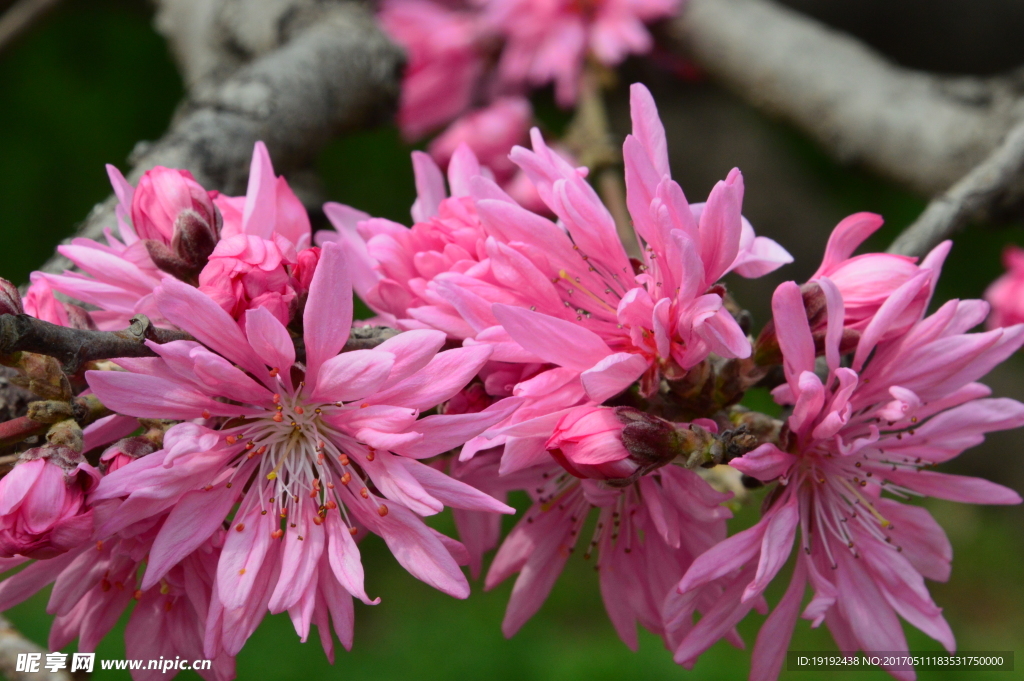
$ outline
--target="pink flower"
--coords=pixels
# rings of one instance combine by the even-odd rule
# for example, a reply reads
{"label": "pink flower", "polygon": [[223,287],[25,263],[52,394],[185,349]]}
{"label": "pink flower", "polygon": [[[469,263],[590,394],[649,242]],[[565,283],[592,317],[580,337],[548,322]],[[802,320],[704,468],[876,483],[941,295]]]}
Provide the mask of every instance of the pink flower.
{"label": "pink flower", "polygon": [[297,266],[297,255],[291,243],[279,234],[276,241],[245,234],[239,234],[220,241],[199,276],[199,290],[207,294],[234,318],[242,322],[246,310],[264,307],[281,323],[287,325],[291,318],[296,296],[295,281],[290,275],[288,269]]}
{"label": "pink flower", "polygon": [[[210,657],[203,649],[203,636],[220,547],[226,533],[222,530],[171,568],[160,582],[147,589],[139,589],[138,574],[165,518],[155,518],[132,526],[124,535],[84,545],[55,558],[37,561],[0,582],[0,610],[5,610],[23,601],[47,585],[54,583],[46,610],[54,616],[48,643],[49,650],[60,650],[78,638],[78,651],[91,653],[116,624],[132,600],[137,602],[125,629],[126,654],[136,659],[181,658],[192,660]],[[211,670],[197,670],[207,681],[227,681],[235,676],[233,658],[218,650]],[[159,670],[142,669],[131,672],[135,681],[151,681],[170,677]],[[0,565],[0,570],[9,570],[26,559],[14,559]]]}
{"label": "pink flower", "polygon": [[404,329],[436,328],[455,338],[465,338],[474,334],[474,328],[461,318],[460,312],[432,289],[433,279],[438,275],[452,271],[472,273],[480,268],[480,261],[486,258],[483,231],[468,189],[472,178],[480,176],[481,169],[471,150],[464,143],[456,149],[448,168],[451,198],[446,191],[444,176],[434,161],[421,151],[412,153],[418,197],[411,210],[415,225],[410,229],[385,219],[375,218],[340,204],[327,203],[324,212],[338,231],[337,235],[321,232],[317,238],[340,241],[348,252],[353,272],[353,285],[360,298],[378,314],[382,323]]}
{"label": "pink flower", "polygon": [[[690,207],[669,174],[664,132],[648,90],[635,84],[631,93],[635,132],[625,140],[627,199],[645,259],[636,272],[616,234],[612,217],[580,172],[551,151],[534,131],[534,153],[518,147],[511,156],[525,171],[561,224],[556,224],[522,209],[484,178],[473,180],[477,213],[487,238],[484,247],[487,259],[470,269],[441,273],[425,288],[457,311],[476,334],[467,343],[493,344],[495,361],[547,363],[556,367],[520,386],[515,393],[527,399],[512,421],[536,420],[537,428],[490,432],[499,437],[489,443],[476,441],[462,451],[465,458],[476,449],[504,444],[507,437],[530,437],[529,449],[505,446],[505,457],[541,450],[562,410],[590,402],[601,404],[639,379],[643,396],[657,391],[661,376],[679,377],[714,353],[723,357],[748,357],[752,348],[723,303],[724,288],[716,283],[729,270],[745,276],[761,276],[792,259],[776,242],[757,236],[741,216],[742,180],[737,170],[715,187],[707,204]],[[421,320],[437,319],[425,308],[409,311]]]}
{"label": "pink flower", "polygon": [[575,101],[584,60],[589,53],[604,65],[614,66],[630,54],[642,54],[650,51],[653,41],[643,24],[676,13],[680,0],[599,0],[583,3],[570,0],[487,0],[484,7],[486,21],[493,31],[507,38],[499,66],[500,77],[512,87],[525,85],[542,86],[554,81],[557,101],[562,106],[571,106]]}
{"label": "pink flower", "polygon": [[407,140],[414,140],[454,119],[470,106],[478,80],[483,70],[483,59],[478,46],[481,26],[473,12],[452,9],[428,0],[386,0],[377,18],[388,35],[406,50],[408,60],[402,84],[398,118],[398,124]]}
{"label": "pink flower", "polygon": [[992,305],[992,313],[988,320],[989,328],[996,328],[1002,326],[1007,326],[1024,322],[1024,288],[1022,284],[1024,280],[1024,249],[1011,245],[1003,251],[1003,263],[1007,272],[990,285],[983,296]]}
{"label": "pink flower", "polygon": [[[816,626],[825,621],[842,651],[904,651],[908,649],[897,614],[953,651],[954,635],[927,591],[923,578],[943,580],[949,577],[951,550],[943,531],[923,508],[904,505],[883,496],[931,496],[968,503],[1013,504],[1022,501],[1014,491],[990,482],[926,470],[981,442],[985,433],[1024,425],[1024,405],[1011,399],[988,399],[989,389],[975,382],[1024,343],[1024,325],[971,335],[964,333],[984,319],[988,307],[980,301],[951,301],[927,318],[918,304],[922,291],[933,289],[937,271],[924,268],[886,299],[861,335],[850,367],[841,366],[839,344],[844,324],[844,305],[838,289],[826,276],[818,280],[827,298],[827,328],[824,349],[829,375],[823,380],[816,375],[814,342],[799,288],[791,282],[780,285],[773,298],[773,310],[784,360],[786,382],[772,393],[777,402],[793,407],[777,446],[768,443],[732,462],[734,467],[763,481],[779,480],[768,498],[768,510],[757,525],[720,543],[696,560],[666,604],[668,627],[680,626],[690,631],[672,637],[676,662],[689,665],[758,603],[764,590],[788,559],[796,540],[801,547],[791,585],[762,628],[753,653],[752,679],[773,679],[778,675],[808,582],[815,595],[802,614]],[[692,620],[693,595],[713,584],[724,590],[717,604],[694,627]],[[913,322],[904,333],[893,336],[892,328],[905,328],[908,315]],[[899,679],[913,679],[912,672],[891,671]]]}
{"label": "pink flower", "polygon": [[[596,509],[595,530],[582,556],[587,560],[597,550],[596,567],[606,611],[621,639],[634,651],[637,647],[636,622],[658,635],[665,635],[660,606],[693,559],[726,537],[725,520],[732,514],[720,504],[731,496],[716,492],[694,472],[669,465],[625,488],[613,488],[595,480],[580,480],[546,462],[516,475],[532,474],[535,480],[526,488],[535,502],[506,538],[493,561],[484,583],[487,590],[518,572],[501,629],[510,637],[540,608],[579,541],[582,528]],[[699,605],[702,610],[711,608],[716,591],[708,589]]]}
{"label": "pink flower", "polygon": [[[351,645],[352,597],[373,603],[364,591],[362,566],[353,536],[366,529],[382,536],[400,563],[411,573],[444,592],[464,599],[470,590],[458,564],[469,559],[462,545],[428,528],[419,517],[439,512],[444,505],[478,511],[511,512],[509,507],[417,460],[449,451],[505,417],[517,406],[514,399],[476,414],[417,416],[459,392],[489,357],[490,348],[474,347],[438,352],[446,339],[436,330],[400,334],[372,350],[339,353],[347,340],[352,319],[352,295],[342,249],[328,242],[315,269],[303,318],[305,362],[296,363],[295,347],[286,328],[264,307],[246,311],[244,329],[203,292],[171,279],[154,296],[163,316],[199,340],[151,346],[159,358],[119,361],[127,372],[89,371],[86,378],[103,403],[120,414],[187,421],[168,429],[162,449],[106,475],[91,499],[125,499],[100,525],[100,535],[116,533],[129,524],[170,511],[153,544],[141,588],[149,589],[226,522],[229,528],[218,563],[205,640],[206,655],[222,650],[234,656],[267,612],[288,612],[303,640],[312,624],[332,623],[344,645]],[[330,637],[321,640],[331,656]]]}
{"label": "pink flower", "polygon": [[46,446],[22,453],[22,460],[0,480],[0,557],[24,556],[30,558],[51,558],[81,545],[91,538],[93,530],[93,512],[85,503],[87,491],[99,480],[99,473],[78,454],[67,448]]}
{"label": "pink flower", "polygon": [[497,182],[503,185],[515,175],[518,168],[507,156],[513,147],[525,141],[528,137],[532,114],[532,108],[528,100],[522,97],[503,97],[487,107],[462,116],[432,142],[429,148],[430,154],[442,168],[446,168],[460,145],[465,144],[472,150],[481,164],[492,171]]}
{"label": "pink flower", "polygon": [[[106,245],[89,239],[74,239],[70,245],[59,246],[58,251],[72,261],[80,271],[61,274],[33,273],[33,282],[44,281],[56,291],[96,307],[89,316],[101,330],[123,329],[135,314],[146,314],[156,325],[166,325],[154,301],[153,292],[164,280],[177,277],[195,284],[218,239],[246,235],[272,241],[283,237],[297,252],[309,247],[311,236],[310,224],[304,208],[288,187],[284,179],[275,176],[266,148],[262,142],[256,142],[246,196],[236,198],[208,193],[212,206],[198,194],[197,185],[186,172],[164,169],[154,172],[139,189],[132,187],[114,166],[106,167],[119,202],[116,210],[119,238],[107,229]],[[133,224],[132,219],[143,220],[142,232]],[[206,241],[204,236],[214,235],[212,241]]]}
{"label": "pink flower", "polygon": [[[844,322],[847,328],[864,331],[880,307],[893,292],[924,269],[939,269],[951,246],[951,242],[944,242],[935,248],[920,265],[915,265],[917,258],[887,253],[869,253],[856,256],[852,255],[859,245],[884,224],[882,217],[871,213],[857,213],[846,218],[837,225],[829,239],[821,265],[812,277],[812,281],[828,277],[839,290],[843,298],[846,313]],[[908,319],[916,319],[927,306],[932,290],[926,287],[921,290],[918,297],[907,311]],[[893,333],[899,333],[901,329],[894,328]]]}

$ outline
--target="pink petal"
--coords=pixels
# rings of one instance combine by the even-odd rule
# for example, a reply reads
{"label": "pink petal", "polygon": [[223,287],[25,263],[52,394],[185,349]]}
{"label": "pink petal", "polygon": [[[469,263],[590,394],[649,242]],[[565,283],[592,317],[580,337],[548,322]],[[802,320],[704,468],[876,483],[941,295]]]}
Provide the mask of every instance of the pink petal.
{"label": "pink petal", "polygon": [[172,278],[166,278],[154,293],[157,305],[162,315],[171,323],[188,332],[203,344],[262,379],[266,374],[266,369],[259,357],[255,354],[236,323],[218,304],[194,287]]}
{"label": "pink petal", "polygon": [[271,239],[277,219],[276,179],[267,148],[261,140],[255,143],[251,164],[242,220],[242,229],[243,233],[267,239]]}
{"label": "pink petal", "polygon": [[612,352],[605,342],[595,333],[581,326],[540,313],[496,303],[493,307],[494,315],[513,339],[528,351],[545,360],[565,367],[583,371],[591,368]]}
{"label": "pink petal", "polygon": [[803,559],[798,559],[790,584],[782,598],[760,629],[752,652],[750,681],[775,681],[779,676],[789,645],[806,588],[807,575]]}
{"label": "pink petal", "polygon": [[329,402],[345,402],[365,397],[376,392],[388,378],[394,364],[395,356],[377,349],[349,351],[332,357],[323,363],[317,375],[317,381],[311,396],[311,400]]}
{"label": "pink petal", "polygon": [[352,320],[352,291],[344,256],[337,244],[327,243],[322,248],[322,254],[317,266],[311,283],[303,318],[304,337],[307,357],[307,377],[316,377],[321,365],[330,358],[338,354],[344,346],[349,336]]}
{"label": "pink petal", "polygon": [[580,377],[585,390],[590,398],[597,403],[601,403],[626,389],[644,373],[649,367],[649,362],[642,355],[631,353],[616,353],[607,356],[599,361],[591,368],[583,372]]}
{"label": "pink petal", "polygon": [[245,327],[247,339],[253,350],[267,366],[276,367],[287,375],[289,372],[285,369],[291,367],[295,361],[295,351],[294,344],[287,330],[270,311],[263,307],[256,307],[246,311],[245,320]]}
{"label": "pink petal", "polygon": [[729,465],[748,475],[764,482],[768,482],[784,475],[798,459],[794,455],[779,450],[774,444],[766,443],[743,456],[730,461]]}
{"label": "pink petal", "polygon": [[339,512],[335,510],[328,513],[324,525],[327,536],[327,555],[333,575],[344,589],[353,596],[368,604],[380,603],[380,599],[370,599],[365,592],[364,581],[364,573],[359,550],[348,528],[342,520]]}
{"label": "pink petal", "polygon": [[481,433],[489,427],[504,420],[522,404],[522,398],[511,397],[503,399],[480,412],[449,415],[432,415],[417,421],[413,428],[424,436],[422,441],[393,451],[403,455],[418,459],[428,458],[458,447]]}
{"label": "pink petal", "polygon": [[389,388],[366,398],[372,404],[385,404],[425,410],[451,398],[473,378],[490,356],[492,351],[489,346],[478,345],[454,349],[436,354],[424,368]]}

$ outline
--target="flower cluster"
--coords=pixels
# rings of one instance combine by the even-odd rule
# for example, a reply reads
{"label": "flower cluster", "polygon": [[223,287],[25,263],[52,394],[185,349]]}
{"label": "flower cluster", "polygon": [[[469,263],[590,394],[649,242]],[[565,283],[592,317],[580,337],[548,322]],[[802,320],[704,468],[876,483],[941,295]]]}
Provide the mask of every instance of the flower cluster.
{"label": "flower cluster", "polygon": [[525,141],[533,112],[525,96],[530,88],[554,84],[556,100],[561,107],[573,106],[580,94],[587,59],[608,67],[617,65],[629,55],[649,53],[654,43],[644,24],[675,14],[681,0],[485,0],[473,3],[452,3],[433,0],[384,0],[379,13],[379,22],[388,35],[407,51],[408,61],[402,85],[398,124],[407,140],[414,140],[451,124],[430,146],[430,153],[444,168],[459,143],[467,143],[485,167],[492,169],[501,185],[528,191],[525,180],[510,183],[514,169],[505,157],[512,146]]}
{"label": "flower cluster", "polygon": [[[665,133],[649,91],[635,84],[631,91],[632,133],[624,142],[626,202],[640,257],[630,257],[611,214],[586,177],[533,130],[530,145],[500,160],[498,150],[515,136],[480,112],[434,142],[448,176],[427,153],[413,152],[417,194],[411,228],[332,202],[323,209],[336,228],[312,237],[308,215],[258,143],[245,198],[207,191],[186,171],[155,167],[132,186],[113,168],[119,235],[60,247],[80,271],[37,275],[23,301],[14,286],[0,286],[2,311],[97,335],[145,317],[174,336],[152,334],[134,356],[108,355],[66,375],[53,358],[29,353],[0,357],[45,399],[31,408],[26,435],[45,434],[0,481],[0,570],[21,569],[0,582],[0,611],[52,584],[50,646],[93,650],[134,599],[125,637],[130,657],[202,656],[215,661],[208,679],[232,679],[235,658],[267,613],[287,613],[303,642],[315,624],[326,655],[353,642],[354,599],[376,605],[366,586],[358,542],[377,534],[411,575],[458,599],[471,593],[463,565],[476,578],[492,548],[484,589],[516,576],[502,629],[510,637],[538,611],[589,527],[581,553],[599,569],[601,593],[611,624],[628,647],[637,648],[637,623],[661,638],[686,668],[719,639],[742,643],[736,627],[751,609],[768,611],[764,591],[795,553],[791,583],[756,638],[751,676],[776,679],[798,616],[828,627],[842,651],[907,650],[900,617],[954,651],[956,640],[924,582],[950,578],[951,544],[925,508],[901,503],[910,496],[989,504],[1020,503],[1020,495],[995,483],[930,470],[980,443],[987,432],[1024,426],[1024,406],[976,382],[1024,344],[1024,324],[970,333],[989,313],[985,301],[950,301],[928,313],[949,242],[922,259],[855,251],[882,223],[875,214],[855,214],[836,226],[819,269],[806,283],[784,282],[773,294],[771,320],[754,340],[723,277],[762,277],[793,260],[781,245],[757,233],[742,214],[743,176],[733,169],[701,203],[690,203],[670,173]],[[643,7],[545,7],[545,17],[609,62],[646,46]],[[531,62],[527,50],[573,68],[580,54],[550,54],[531,37],[529,2],[487,7],[513,16],[501,68],[525,79],[564,77]],[[475,50],[474,16],[416,0],[384,8],[393,31],[447,31]],[[414,51],[409,79],[428,92],[437,59],[477,79],[479,67],[461,51],[437,54],[421,32],[426,59]],[[726,521],[755,485],[767,486],[761,520],[730,537]],[[769,385],[785,416],[779,420],[739,405],[754,385]],[[524,491],[532,502],[506,537],[499,530],[509,491]],[[460,540],[439,533],[422,519],[451,507]],[[464,137],[494,140],[495,157],[484,167]],[[377,314],[353,327],[354,293]],[[993,302],[1009,297],[1010,281],[993,289]],[[516,101],[501,101],[512,115],[529,118]],[[439,121],[450,115],[439,100],[431,104]]]}

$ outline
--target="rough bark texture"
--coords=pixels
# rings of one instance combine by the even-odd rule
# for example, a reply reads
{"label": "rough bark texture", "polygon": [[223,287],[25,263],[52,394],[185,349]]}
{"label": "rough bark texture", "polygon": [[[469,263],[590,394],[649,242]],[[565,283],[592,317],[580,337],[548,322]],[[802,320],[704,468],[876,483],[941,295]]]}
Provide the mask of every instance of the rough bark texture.
{"label": "rough bark texture", "polygon": [[[130,160],[133,167],[127,178],[134,182],[147,170],[157,165],[189,169],[203,186],[233,194],[243,194],[254,142],[262,139],[267,145],[279,173],[305,167],[330,138],[349,128],[377,121],[389,115],[397,96],[402,53],[384,37],[365,8],[352,2],[300,0],[263,2],[256,0],[162,0],[158,23],[181,61],[189,91],[166,134],[155,143],[138,145]],[[100,237],[104,228],[115,226],[113,195],[95,207],[74,236]],[[66,258],[53,257],[42,269],[53,272],[71,266]]]}
{"label": "rough bark texture", "polygon": [[1012,216],[1020,217],[1024,196],[1024,123],[1017,125],[995,151],[946,192],[932,201],[915,222],[902,232],[889,248],[889,252],[921,257],[941,241],[951,236],[971,222],[999,221]]}
{"label": "rough bark texture", "polygon": [[843,161],[856,162],[931,196],[947,189],[983,161],[1024,113],[1020,96],[1023,79],[1020,73],[993,79],[949,78],[898,67],[857,40],[768,0],[688,0],[686,8],[668,30],[706,71],[749,102],[798,126]]}
{"label": "rough bark texture", "polygon": [[130,328],[120,331],[100,331],[59,326],[27,315],[0,314],[0,354],[8,355],[21,351],[37,353],[53,357],[60,361],[66,374],[73,375],[86,363],[90,361],[123,357],[147,357],[156,355],[146,344],[146,340],[161,344],[176,340],[188,340],[192,337],[181,331],[154,327],[145,315],[134,316]]}

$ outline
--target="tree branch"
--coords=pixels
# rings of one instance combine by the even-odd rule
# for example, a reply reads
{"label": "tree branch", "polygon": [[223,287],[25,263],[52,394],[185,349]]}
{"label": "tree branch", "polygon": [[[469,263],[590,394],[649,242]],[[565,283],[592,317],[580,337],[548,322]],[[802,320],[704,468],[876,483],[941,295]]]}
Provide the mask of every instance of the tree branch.
{"label": "tree branch", "polygon": [[990,79],[943,77],[899,67],[853,38],[769,0],[688,0],[685,10],[669,27],[669,32],[704,69],[750,103],[799,127],[842,161],[860,163],[929,196],[945,190],[983,161],[1024,113],[1021,73]]}
{"label": "tree branch", "polygon": [[9,681],[71,681],[72,677],[67,671],[61,670],[54,672],[47,671],[41,663],[39,672],[26,672],[16,671],[16,663],[18,654],[25,653],[40,653],[44,656],[42,661],[45,662],[45,655],[48,651],[26,638],[4,617],[0,615],[0,674]]}
{"label": "tree branch", "polygon": [[[255,0],[161,0],[162,10],[176,10],[179,24],[165,17],[161,29],[186,36],[208,13],[223,12],[247,17],[247,21],[216,23],[211,30],[219,43],[233,47],[235,64],[250,60],[227,74],[210,66],[193,77],[192,87],[166,134],[154,144],[136,146],[128,179],[136,182],[144,171],[158,165],[188,169],[203,186],[233,194],[243,193],[254,143],[261,139],[267,144],[279,173],[305,167],[329,139],[346,129],[376,121],[389,114],[398,93],[398,72],[402,62],[401,52],[385,38],[366,9],[356,3],[336,0],[297,0],[268,3]],[[94,208],[75,235],[100,239],[104,228],[115,226],[113,195]],[[43,271],[58,272],[72,266],[64,257],[56,256],[43,265]],[[257,39],[261,29],[268,35],[261,44]],[[247,52],[257,42],[263,51]],[[241,35],[237,26],[246,26],[249,33]],[[172,46],[183,44],[172,39]]]}
{"label": "tree branch", "polygon": [[181,331],[154,327],[145,315],[138,315],[133,318],[130,327],[122,331],[99,331],[59,326],[27,315],[0,314],[0,354],[9,355],[20,351],[36,353],[53,357],[60,361],[66,374],[72,376],[87,362],[102,359],[156,356],[145,343],[147,339],[161,344],[175,340],[188,340],[192,337]]}
{"label": "tree branch", "polygon": [[889,248],[888,252],[921,257],[944,239],[948,238],[970,223],[998,220],[1014,213],[1019,215],[1024,201],[1024,122],[1011,130],[1001,145],[981,163],[943,194],[932,201],[918,219],[901,233]]}
{"label": "tree branch", "polygon": [[0,52],[7,48],[13,41],[60,3],[61,0],[18,0],[0,16]]}

